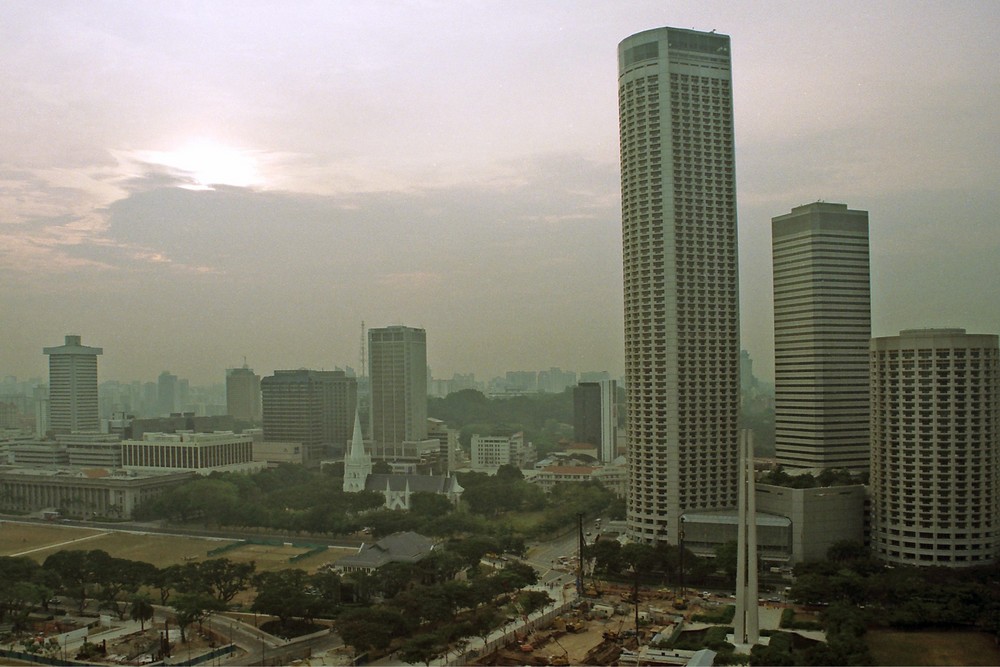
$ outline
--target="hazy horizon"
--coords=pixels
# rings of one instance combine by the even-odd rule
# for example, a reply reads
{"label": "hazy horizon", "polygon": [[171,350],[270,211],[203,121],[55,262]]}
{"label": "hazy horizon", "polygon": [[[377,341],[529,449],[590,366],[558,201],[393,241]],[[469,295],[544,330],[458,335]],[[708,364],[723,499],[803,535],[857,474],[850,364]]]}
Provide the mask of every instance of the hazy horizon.
{"label": "hazy horizon", "polygon": [[0,374],[46,378],[44,347],[60,345],[68,333],[103,349],[98,380],[154,380],[164,369],[201,386],[223,382],[225,369],[247,364],[264,376],[279,368],[359,367],[361,328],[403,324],[428,330],[428,361],[437,379],[471,371],[482,381],[510,370],[624,371],[616,47],[629,34],[665,25],[717,31],[732,38],[739,227],[742,341],[760,378],[773,379],[770,218],[821,199],[870,211],[873,336],[893,335],[906,328],[953,325],[975,333],[1000,333],[996,173],[1000,164],[1000,74],[996,67],[1000,4],[992,2],[714,2],[476,1],[349,2],[72,3],[45,1],[2,4],[0,164]]}

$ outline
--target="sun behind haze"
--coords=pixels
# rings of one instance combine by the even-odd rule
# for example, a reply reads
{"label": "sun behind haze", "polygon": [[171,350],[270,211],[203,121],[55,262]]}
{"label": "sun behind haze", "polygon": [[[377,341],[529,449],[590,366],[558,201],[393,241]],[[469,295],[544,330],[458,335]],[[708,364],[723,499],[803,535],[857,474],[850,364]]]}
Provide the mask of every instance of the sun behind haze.
{"label": "sun behind haze", "polygon": [[665,25],[723,32],[732,38],[739,227],[742,339],[760,376],[772,375],[770,218],[820,198],[871,212],[873,334],[888,335],[913,326],[959,326],[978,333],[1000,332],[996,174],[1000,171],[1000,73],[996,30],[1000,25],[1000,3],[985,1],[608,2],[593,0],[442,2],[64,2],[0,3],[0,374],[45,377],[44,346],[58,345],[71,332],[103,350],[100,379],[152,380],[165,368],[196,383],[222,382],[225,368],[248,362],[254,369],[359,367],[361,324],[425,327],[434,377],[474,371],[480,381],[508,370],[623,370],[621,243],[616,51],[618,42],[634,32]]}

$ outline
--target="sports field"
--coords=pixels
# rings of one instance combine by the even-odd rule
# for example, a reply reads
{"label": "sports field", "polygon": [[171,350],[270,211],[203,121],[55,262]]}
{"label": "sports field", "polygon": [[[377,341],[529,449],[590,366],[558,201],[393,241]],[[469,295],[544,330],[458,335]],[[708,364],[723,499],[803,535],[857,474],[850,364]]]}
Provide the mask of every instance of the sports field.
{"label": "sports field", "polygon": [[325,564],[333,562],[355,550],[332,548],[294,563],[289,563],[289,558],[307,552],[309,548],[278,545],[245,544],[211,557],[208,552],[235,541],[231,540],[112,531],[57,525],[31,524],[0,521],[0,556],[26,555],[41,563],[47,556],[61,550],[102,550],[114,557],[147,562],[159,567],[187,562],[200,562],[215,557],[238,562],[254,561],[258,571],[278,570],[292,567],[312,571]]}
{"label": "sports field", "polygon": [[867,634],[869,647],[875,664],[888,666],[905,665],[1000,665],[1000,651],[990,634],[979,632],[957,631],[929,631],[907,632],[888,630],[870,630]]}

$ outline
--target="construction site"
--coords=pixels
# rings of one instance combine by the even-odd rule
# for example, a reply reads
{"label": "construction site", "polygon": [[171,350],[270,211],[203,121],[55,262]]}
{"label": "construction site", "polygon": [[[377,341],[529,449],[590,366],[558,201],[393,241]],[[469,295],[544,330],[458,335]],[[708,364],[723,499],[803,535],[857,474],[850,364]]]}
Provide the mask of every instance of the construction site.
{"label": "construction site", "polygon": [[[510,643],[499,649],[478,657],[473,663],[484,665],[607,665],[626,664],[669,665],[710,664],[715,652],[693,650],[671,650],[659,647],[670,643],[684,631],[701,632],[713,624],[692,621],[694,617],[720,613],[731,601],[707,595],[689,597],[667,589],[638,591],[638,599],[631,585],[602,583],[599,594],[590,587],[571,611],[561,614],[547,623],[514,634]],[[780,615],[780,608],[773,608],[775,626]]]}

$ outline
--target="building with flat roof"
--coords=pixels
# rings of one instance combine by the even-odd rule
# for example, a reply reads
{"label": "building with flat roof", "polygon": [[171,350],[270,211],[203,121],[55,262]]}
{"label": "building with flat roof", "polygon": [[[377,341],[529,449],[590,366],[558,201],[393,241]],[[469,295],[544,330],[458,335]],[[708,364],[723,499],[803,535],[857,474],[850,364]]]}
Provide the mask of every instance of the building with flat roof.
{"label": "building with flat roof", "polygon": [[79,431],[100,432],[97,372],[97,356],[103,353],[102,348],[83,346],[79,335],[66,335],[64,346],[43,348],[43,353],[49,357],[49,413],[48,426],[54,433],[67,433]]}
{"label": "building with flat roof", "polygon": [[615,404],[617,389],[615,380],[603,380],[596,382],[580,382],[573,390],[573,399],[574,439],[581,443],[589,443],[597,447],[599,461],[613,461],[617,456],[617,412]]}
{"label": "building with flat roof", "polygon": [[427,370],[426,333],[424,329],[401,326],[368,329],[368,350],[370,393],[370,436],[374,446],[373,458],[391,460],[401,455],[402,443],[422,441],[427,438]]}
{"label": "building with flat roof", "polygon": [[226,391],[227,413],[237,420],[258,425],[261,421],[261,378],[245,364],[240,368],[226,369]]}
{"label": "building with flat roof", "polygon": [[485,436],[474,434],[471,438],[471,464],[473,469],[486,470],[494,470],[504,465],[512,465],[518,468],[527,467],[533,460],[529,462],[523,432],[519,432],[509,436]]}
{"label": "building with flat roof", "polygon": [[965,567],[996,562],[1000,548],[1000,352],[997,335],[967,334],[964,329],[906,329],[898,335],[871,339],[871,546],[877,556],[889,562],[922,566]]}
{"label": "building with flat roof", "polygon": [[665,27],[633,34],[618,45],[618,79],[622,209],[627,437],[630,482],[627,503],[627,536],[648,543],[663,539],[677,545],[681,535],[680,517],[687,512],[737,506],[739,378],[739,327],[736,192],[730,38],[722,34]]}
{"label": "building with flat roof", "polygon": [[353,434],[354,417],[357,407],[357,380],[341,370],[321,371],[300,369],[296,370],[276,370],[273,375],[262,379],[264,441],[300,442],[309,465],[318,465],[320,460],[344,451]]}
{"label": "building with flat roof", "polygon": [[100,468],[28,468],[0,466],[0,510],[17,512],[36,512],[48,509],[55,509],[69,516],[121,518],[130,518],[139,505],[193,478],[194,473],[189,471],[150,471],[141,473],[109,470]]}
{"label": "building with flat roof", "polygon": [[214,471],[241,472],[255,472],[266,467],[265,463],[253,460],[253,436],[249,434],[235,434],[231,432],[199,433],[187,432],[165,433],[152,433],[146,432],[141,440],[127,440],[122,442],[122,467],[128,470],[193,470],[206,476]]}
{"label": "building with flat roof", "polygon": [[869,470],[869,384],[868,351],[871,334],[868,211],[848,209],[845,204],[818,202],[794,208],[790,213],[772,218],[775,374],[775,447],[777,460],[783,467],[805,469],[841,468],[856,471]]}
{"label": "building with flat roof", "polygon": [[855,485],[803,488],[795,488],[757,483],[755,497],[757,511],[785,517],[790,520],[790,563],[825,560],[830,547],[838,542],[847,541],[863,544],[865,539],[866,488],[859,484]]}

